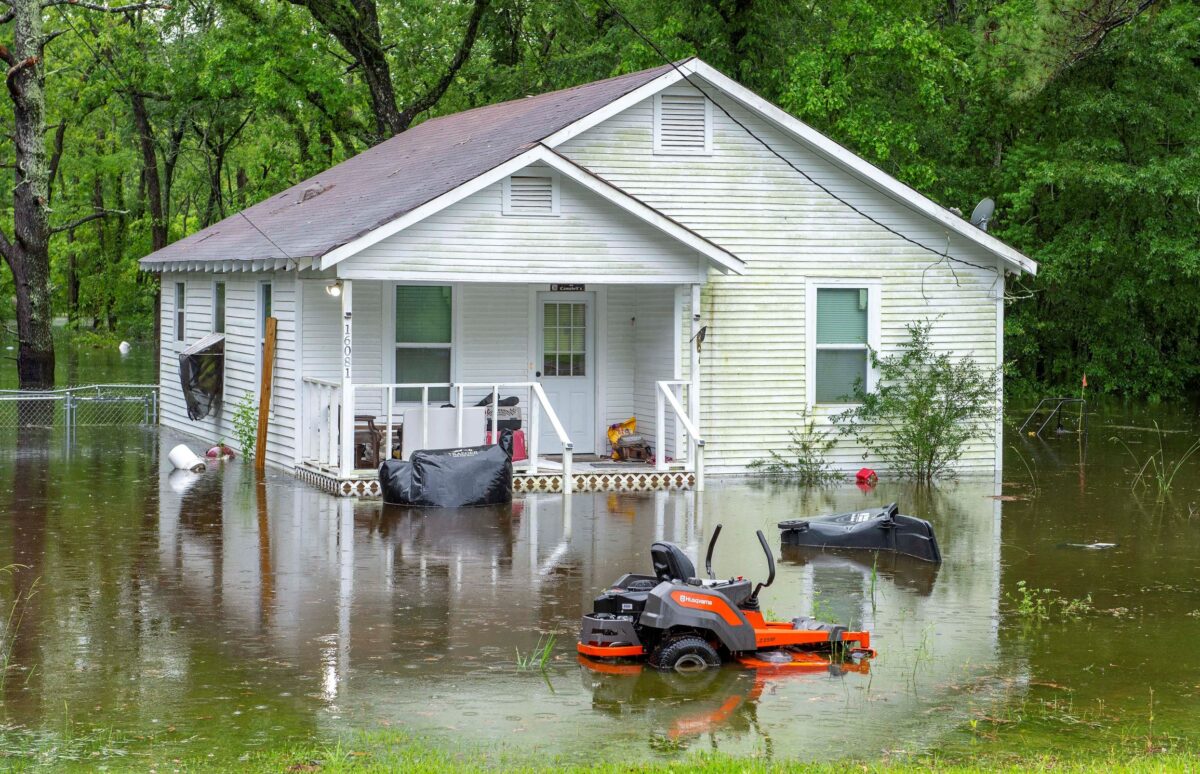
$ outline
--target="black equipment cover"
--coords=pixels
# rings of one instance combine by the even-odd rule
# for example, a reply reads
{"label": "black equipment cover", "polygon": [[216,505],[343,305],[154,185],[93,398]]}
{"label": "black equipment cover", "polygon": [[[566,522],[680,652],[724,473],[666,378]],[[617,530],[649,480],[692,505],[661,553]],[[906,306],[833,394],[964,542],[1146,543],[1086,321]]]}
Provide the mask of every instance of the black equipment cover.
{"label": "black equipment cover", "polygon": [[894,551],[926,561],[941,563],[941,553],[930,522],[915,517],[899,514],[897,505],[893,503],[884,507],[828,516],[780,521],[777,526],[782,530],[781,541],[783,545]]}
{"label": "black equipment cover", "polygon": [[498,445],[481,446],[438,450],[419,450],[412,453],[410,461],[388,459],[380,466],[380,483],[384,502],[393,504],[432,507],[467,507],[508,503],[512,501],[512,462],[508,454]]}
{"label": "black equipment cover", "polygon": [[181,384],[189,419],[197,421],[214,412],[219,408],[223,391],[224,351],[224,334],[215,333],[206,336],[185,349],[179,355]]}

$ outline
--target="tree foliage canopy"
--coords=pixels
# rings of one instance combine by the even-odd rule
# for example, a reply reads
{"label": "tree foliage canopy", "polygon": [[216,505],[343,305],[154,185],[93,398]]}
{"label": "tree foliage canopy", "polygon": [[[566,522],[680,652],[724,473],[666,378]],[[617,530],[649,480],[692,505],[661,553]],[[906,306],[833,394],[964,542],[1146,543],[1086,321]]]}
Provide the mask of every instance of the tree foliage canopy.
{"label": "tree foliage canopy", "polygon": [[[1076,384],[1083,371],[1100,389],[1138,396],[1175,397],[1200,382],[1200,3],[1142,0],[610,0],[671,58],[700,57],[936,200],[967,211],[984,195],[999,202],[993,232],[1042,263],[1040,276],[1011,288],[1007,350],[1016,384]],[[191,0],[166,7],[97,14],[76,3],[44,3],[46,130],[53,171],[49,212],[54,227],[105,213],[51,236],[53,308],[76,324],[146,335],[152,330],[156,284],[137,270],[136,259],[431,116],[571,85],[663,63],[656,52],[630,30],[608,0]],[[11,167],[13,106],[0,99],[0,164]],[[0,271],[0,319],[12,319],[12,278]],[[0,230],[12,234],[12,199],[0,198]],[[1,21],[0,45],[8,45],[14,25]],[[0,21],[15,2],[0,0]]]}

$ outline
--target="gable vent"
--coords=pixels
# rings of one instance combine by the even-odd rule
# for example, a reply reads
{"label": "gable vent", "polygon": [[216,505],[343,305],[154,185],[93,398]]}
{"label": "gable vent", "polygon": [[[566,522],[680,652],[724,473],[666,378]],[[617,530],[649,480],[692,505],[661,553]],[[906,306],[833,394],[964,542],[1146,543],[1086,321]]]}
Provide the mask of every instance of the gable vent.
{"label": "gable vent", "polygon": [[505,214],[549,215],[558,214],[557,198],[553,176],[514,175],[509,178],[505,193]]}
{"label": "gable vent", "polygon": [[656,120],[655,149],[662,152],[673,153],[707,153],[710,149],[709,109],[705,97],[698,95],[673,95],[665,94],[658,97],[655,115]]}

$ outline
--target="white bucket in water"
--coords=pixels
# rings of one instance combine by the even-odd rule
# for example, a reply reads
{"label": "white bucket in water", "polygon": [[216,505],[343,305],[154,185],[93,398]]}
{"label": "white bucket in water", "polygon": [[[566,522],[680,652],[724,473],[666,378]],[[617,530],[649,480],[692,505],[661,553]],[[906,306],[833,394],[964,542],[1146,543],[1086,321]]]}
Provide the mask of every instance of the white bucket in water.
{"label": "white bucket in water", "polygon": [[121,341],[118,346],[119,353],[122,355],[128,355],[132,348],[128,341]]}
{"label": "white bucket in water", "polygon": [[200,472],[206,469],[206,462],[189,449],[186,445],[180,444],[173,448],[169,453],[168,458],[175,468],[181,470],[188,470],[194,472]]}

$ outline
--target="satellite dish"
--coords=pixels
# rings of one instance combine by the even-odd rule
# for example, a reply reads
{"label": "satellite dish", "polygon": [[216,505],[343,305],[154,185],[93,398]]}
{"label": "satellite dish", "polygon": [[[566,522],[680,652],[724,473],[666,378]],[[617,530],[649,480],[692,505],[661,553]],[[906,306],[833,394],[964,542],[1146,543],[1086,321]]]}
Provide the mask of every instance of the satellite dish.
{"label": "satellite dish", "polygon": [[984,198],[974,209],[969,220],[971,224],[986,232],[990,220],[994,212],[995,206],[994,200],[990,198]]}

